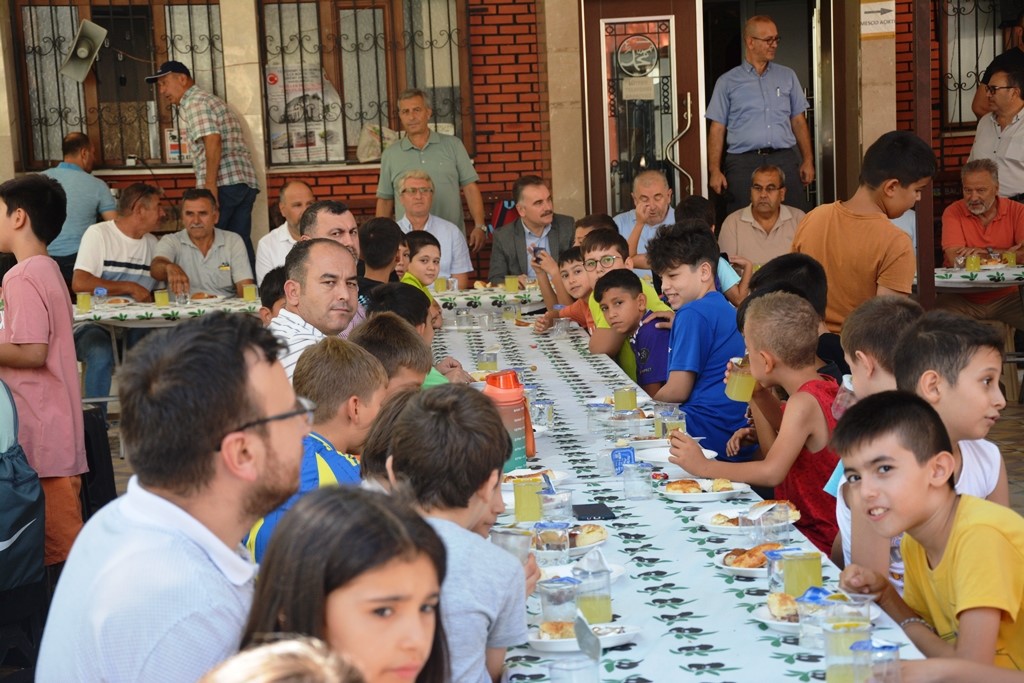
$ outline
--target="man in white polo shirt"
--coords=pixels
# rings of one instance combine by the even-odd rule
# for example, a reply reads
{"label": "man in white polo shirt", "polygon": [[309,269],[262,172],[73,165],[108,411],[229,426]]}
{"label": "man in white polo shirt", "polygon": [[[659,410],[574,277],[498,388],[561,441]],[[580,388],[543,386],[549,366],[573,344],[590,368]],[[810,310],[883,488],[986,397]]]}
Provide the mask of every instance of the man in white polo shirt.
{"label": "man in white polo shirt", "polygon": [[283,266],[287,254],[300,237],[299,222],[306,208],[313,204],[315,200],[313,192],[304,181],[290,179],[285,182],[280,191],[278,208],[285,222],[267,234],[259,241],[256,254],[255,271],[257,283],[261,283],[266,273],[276,267]]}
{"label": "man in white polo shirt", "polygon": [[303,438],[308,432],[313,406],[296,397],[277,358],[282,346],[252,315],[212,313],[150,335],[130,353],[119,371],[120,429],[133,475],[126,494],[106,506],[90,519],[75,542],[56,589],[40,650],[36,678],[41,683],[75,681],[135,682],[193,681],[237,651],[251,604],[256,569],[240,541],[254,522],[287,500],[297,490]]}
{"label": "man in white polo shirt", "polygon": [[216,201],[209,191],[203,188],[186,190],[181,205],[181,217],[185,229],[165,236],[158,243],[151,266],[151,273],[155,279],[167,282],[170,290],[179,293],[183,291],[196,295],[201,293],[229,297],[242,297],[244,285],[254,283],[243,240],[236,234],[215,227],[218,215]]}
{"label": "man in white polo shirt", "polygon": [[428,173],[417,168],[403,173],[397,181],[399,196],[405,214],[397,223],[405,234],[413,230],[424,230],[437,238],[440,244],[441,259],[438,277],[444,278],[453,277],[457,278],[460,289],[467,289],[473,268],[465,233],[454,224],[431,213],[434,190],[434,185]]}

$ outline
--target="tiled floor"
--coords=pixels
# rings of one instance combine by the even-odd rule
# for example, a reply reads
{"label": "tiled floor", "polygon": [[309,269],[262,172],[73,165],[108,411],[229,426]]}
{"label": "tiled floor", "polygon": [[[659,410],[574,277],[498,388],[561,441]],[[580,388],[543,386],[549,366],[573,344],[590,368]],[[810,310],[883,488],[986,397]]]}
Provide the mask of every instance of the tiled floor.
{"label": "tiled floor", "polygon": [[[1024,405],[1011,402],[1003,412],[1001,419],[989,434],[990,438],[1000,446],[1006,465],[1009,479],[1011,506],[1019,513],[1024,515]],[[118,458],[118,436],[116,426],[111,432],[112,451],[114,460],[114,467],[117,489],[120,494],[124,492],[132,471],[126,461]]]}

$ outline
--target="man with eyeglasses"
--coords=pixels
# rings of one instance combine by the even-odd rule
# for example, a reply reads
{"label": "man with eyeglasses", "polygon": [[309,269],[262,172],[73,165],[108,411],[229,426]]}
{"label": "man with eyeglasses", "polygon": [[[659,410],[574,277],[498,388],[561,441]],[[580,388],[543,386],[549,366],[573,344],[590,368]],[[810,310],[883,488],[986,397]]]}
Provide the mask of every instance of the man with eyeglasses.
{"label": "man with eyeglasses", "polygon": [[429,174],[422,170],[414,169],[403,173],[398,180],[400,202],[406,215],[397,222],[404,234],[414,230],[424,230],[437,238],[440,244],[440,265],[438,277],[443,278],[453,277],[457,279],[461,290],[470,287],[470,275],[474,271],[466,238],[462,230],[452,223],[431,213],[435,190],[433,182]]}
{"label": "man with eyeglasses", "polygon": [[998,167],[1000,196],[1024,202],[1024,115],[1024,71],[1014,71],[996,70],[991,75],[986,89],[992,111],[979,120],[969,162],[978,159],[992,159]]}
{"label": "man with eyeglasses", "polygon": [[[766,16],[754,16],[747,21],[744,31],[745,57],[743,63],[724,74],[716,83],[706,116],[711,122],[708,141],[709,187],[726,199],[728,214],[743,208],[752,172],[759,166],[770,164],[780,167],[786,177],[790,204],[806,211],[808,207],[803,188],[814,181],[815,173],[809,127],[804,113],[809,106],[798,78],[793,70],[773,62],[781,38],[773,20]],[[728,149],[724,146],[728,131]]]}
{"label": "man with eyeglasses", "polygon": [[309,430],[313,406],[297,399],[279,361],[281,343],[252,316],[228,313],[212,313],[151,335],[128,354],[119,374],[121,436],[133,474],[126,494],[104,507],[90,519],[75,542],[56,589],[42,641],[36,675],[37,681],[193,681],[237,650],[252,599],[256,568],[240,541],[255,521],[288,499],[298,488],[303,439]]}
{"label": "man with eyeglasses", "polygon": [[1004,52],[996,56],[984,71],[981,81],[976,90],[971,107],[974,114],[979,120],[984,116],[992,111],[992,106],[985,86],[989,84],[993,74],[998,71],[1005,71],[1024,70],[1024,11],[1003,19],[999,26],[1003,33]]}
{"label": "man with eyeglasses", "polygon": [[731,214],[724,220],[718,238],[719,248],[731,258],[739,257],[758,267],[776,257],[790,252],[792,241],[799,223],[806,213],[802,210],[782,204],[786,197],[785,174],[779,167],[767,164],[755,170],[751,177],[750,205]]}
{"label": "man with eyeglasses", "polygon": [[507,275],[517,275],[522,283],[529,278],[548,277],[541,266],[545,257],[557,261],[559,254],[573,245],[575,227],[573,217],[554,213],[551,192],[545,180],[535,175],[523,175],[514,183],[512,191],[519,217],[513,222],[498,229],[494,235],[488,279],[493,284],[503,283]]}

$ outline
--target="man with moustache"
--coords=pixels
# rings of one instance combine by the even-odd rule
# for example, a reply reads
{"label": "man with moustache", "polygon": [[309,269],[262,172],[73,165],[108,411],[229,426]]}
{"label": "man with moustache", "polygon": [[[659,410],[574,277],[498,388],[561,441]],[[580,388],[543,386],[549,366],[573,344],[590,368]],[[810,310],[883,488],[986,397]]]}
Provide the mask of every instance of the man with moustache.
{"label": "man with moustache", "polygon": [[289,379],[302,352],[326,336],[340,336],[349,326],[357,309],[358,283],[356,260],[351,250],[335,240],[324,238],[299,240],[288,254],[285,265],[287,279],[284,286],[285,305],[267,327],[288,347],[280,360]]}
{"label": "man with moustache", "polygon": [[753,16],[747,22],[744,29],[745,56],[743,62],[718,79],[705,116],[710,122],[708,141],[709,187],[727,200],[727,214],[739,210],[748,193],[750,177],[754,169],[765,163],[781,167],[787,179],[790,204],[804,210],[808,209],[803,187],[814,181],[815,173],[809,126],[804,112],[809,106],[795,71],[773,61],[781,38],[775,23],[768,16]]}
{"label": "man with moustache", "polygon": [[256,317],[229,313],[212,313],[154,333],[129,352],[119,372],[120,430],[133,474],[126,494],[106,506],[90,519],[75,542],[57,586],[40,649],[36,678],[39,682],[92,681],[193,681],[236,651],[251,606],[256,569],[240,541],[254,522],[289,498],[297,489],[303,437],[309,432],[312,404],[296,397],[277,358],[282,346]]}
{"label": "man with moustache", "polygon": [[244,285],[254,283],[243,241],[238,235],[214,227],[218,217],[217,205],[212,193],[205,189],[189,189],[183,195],[181,206],[181,219],[186,229],[164,236],[157,245],[150,270],[155,279],[167,282],[170,290],[176,293],[184,292],[214,294],[225,297],[242,297]]}
{"label": "man with moustache", "polygon": [[560,253],[572,246],[574,235],[574,218],[554,213],[550,189],[542,178],[534,175],[524,175],[514,183],[513,192],[519,217],[513,222],[498,229],[494,235],[488,280],[495,284],[502,283],[507,275],[518,275],[521,281],[538,276],[534,267],[543,252],[557,260]]}
{"label": "man with moustache", "polygon": [[272,230],[259,241],[256,252],[255,271],[257,283],[262,283],[263,277],[272,269],[283,265],[287,254],[300,237],[299,222],[304,211],[316,201],[310,186],[300,180],[290,179],[285,182],[280,191],[278,208],[285,222]]}
{"label": "man with moustache", "polygon": [[[1024,263],[1024,205],[1000,196],[999,171],[995,161],[988,159],[977,159],[967,163],[961,170],[963,199],[951,204],[944,212],[942,218],[942,246],[946,266],[953,266],[957,257],[979,254],[983,258],[989,258],[989,248],[999,253],[1010,250],[1016,252],[1018,263]],[[1012,286],[978,293],[960,294],[941,294],[937,297],[936,306],[960,312],[980,320],[999,320],[1024,332],[1024,309],[1018,287]]]}
{"label": "man with moustache", "polygon": [[774,258],[791,251],[791,245],[799,223],[805,215],[805,211],[782,204],[786,196],[786,179],[783,171],[778,166],[764,165],[755,170],[751,178],[750,205],[727,216],[722,225],[718,240],[720,250],[731,257],[740,257],[748,260],[758,268]]}

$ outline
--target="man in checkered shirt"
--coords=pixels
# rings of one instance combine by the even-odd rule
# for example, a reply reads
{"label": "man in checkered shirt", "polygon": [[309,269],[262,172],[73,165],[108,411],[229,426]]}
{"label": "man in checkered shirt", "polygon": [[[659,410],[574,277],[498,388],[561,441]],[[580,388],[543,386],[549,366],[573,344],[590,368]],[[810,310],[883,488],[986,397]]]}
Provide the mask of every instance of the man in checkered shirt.
{"label": "man in checkered shirt", "polygon": [[255,261],[254,249],[250,238],[252,209],[259,189],[250,154],[243,139],[239,121],[222,100],[196,86],[188,68],[179,61],[163,62],[157,73],[146,78],[147,83],[156,83],[161,97],[177,107],[192,157],[198,187],[211,190],[220,208],[220,217],[216,227],[239,234],[243,238],[251,266]]}

